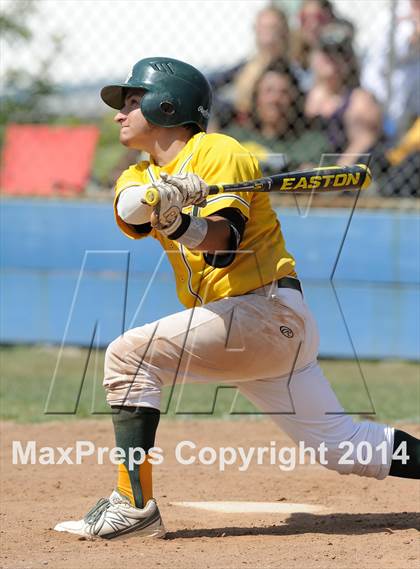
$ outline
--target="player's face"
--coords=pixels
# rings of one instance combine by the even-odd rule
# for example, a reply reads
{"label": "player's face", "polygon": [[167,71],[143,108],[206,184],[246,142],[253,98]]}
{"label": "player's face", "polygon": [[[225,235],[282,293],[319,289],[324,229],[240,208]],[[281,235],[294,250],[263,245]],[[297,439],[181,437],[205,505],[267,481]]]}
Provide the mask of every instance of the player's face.
{"label": "player's face", "polygon": [[140,103],[143,93],[137,90],[129,90],[126,96],[124,106],[116,115],[114,119],[120,126],[120,141],[125,147],[141,150],[147,150],[150,143],[150,134],[154,131],[155,127],[145,119],[140,108]]}

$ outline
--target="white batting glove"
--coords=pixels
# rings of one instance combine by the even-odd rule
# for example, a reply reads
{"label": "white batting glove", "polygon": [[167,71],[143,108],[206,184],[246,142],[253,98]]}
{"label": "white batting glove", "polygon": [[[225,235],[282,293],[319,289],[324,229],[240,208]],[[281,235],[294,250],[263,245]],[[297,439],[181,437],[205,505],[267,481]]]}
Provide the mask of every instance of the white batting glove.
{"label": "white batting glove", "polygon": [[162,171],[161,178],[152,185],[158,190],[160,197],[158,205],[154,208],[150,219],[152,226],[168,236],[173,234],[179,227],[182,221],[182,209],[190,205],[197,205],[204,206],[206,202],[205,199],[208,194],[208,186],[199,176],[190,173],[186,174],[172,176]]}
{"label": "white batting glove", "polygon": [[170,184],[178,189],[183,196],[184,207],[191,205],[197,205],[201,207],[204,207],[206,203],[206,199],[209,189],[208,185],[197,175],[192,173],[179,174],[173,176],[163,172],[161,174],[161,178],[165,183]]}
{"label": "white batting glove", "polygon": [[[153,184],[153,187],[158,190],[160,198],[159,203],[153,208],[150,219],[151,225],[166,235],[172,235],[178,228],[183,220],[181,215],[184,204],[184,198],[181,192],[175,187],[160,180]],[[143,199],[142,203],[146,203]]]}

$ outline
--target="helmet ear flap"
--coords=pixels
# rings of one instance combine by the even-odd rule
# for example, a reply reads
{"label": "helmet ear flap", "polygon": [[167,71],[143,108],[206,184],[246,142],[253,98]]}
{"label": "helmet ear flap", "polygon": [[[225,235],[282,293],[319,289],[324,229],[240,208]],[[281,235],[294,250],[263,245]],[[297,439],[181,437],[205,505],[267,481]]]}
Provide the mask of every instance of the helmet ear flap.
{"label": "helmet ear flap", "polygon": [[172,102],[168,101],[162,101],[160,104],[160,109],[163,114],[169,116],[171,116],[175,114],[175,108]]}
{"label": "helmet ear flap", "polygon": [[163,93],[147,91],[142,98],[140,103],[140,107],[145,118],[150,122],[156,125],[167,127],[174,126],[179,124],[179,108],[176,99],[168,93]]}

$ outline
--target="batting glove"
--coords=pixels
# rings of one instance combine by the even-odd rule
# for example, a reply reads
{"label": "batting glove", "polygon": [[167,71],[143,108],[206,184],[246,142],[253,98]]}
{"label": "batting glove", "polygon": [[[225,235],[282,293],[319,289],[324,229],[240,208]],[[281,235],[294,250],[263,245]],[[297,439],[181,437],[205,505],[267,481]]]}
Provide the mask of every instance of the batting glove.
{"label": "batting glove", "polygon": [[[204,206],[206,202],[205,198],[208,194],[208,185],[197,175],[188,173],[180,175],[172,176],[162,171],[161,178],[152,185],[158,190],[160,199],[158,204],[154,208],[151,217],[151,221],[152,227],[156,228],[167,236],[174,234],[180,226],[182,222],[182,218],[181,214],[183,208],[192,205]],[[142,203],[147,203],[143,199]]]}
{"label": "batting glove", "polygon": [[208,194],[209,188],[208,186],[198,175],[191,173],[180,174],[172,176],[164,172],[161,173],[161,178],[164,182],[173,186],[179,190],[182,194],[184,207],[191,205],[196,205],[202,207],[206,206],[206,198]]}

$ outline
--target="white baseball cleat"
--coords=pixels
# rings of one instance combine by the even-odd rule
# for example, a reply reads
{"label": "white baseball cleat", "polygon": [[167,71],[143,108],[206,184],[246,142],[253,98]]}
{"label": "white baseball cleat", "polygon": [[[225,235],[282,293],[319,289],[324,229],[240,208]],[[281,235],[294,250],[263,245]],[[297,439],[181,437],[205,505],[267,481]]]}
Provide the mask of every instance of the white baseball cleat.
{"label": "white baseball cleat", "polygon": [[153,537],[164,538],[165,530],[156,501],[153,499],[149,500],[144,508],[140,509],[132,506],[128,498],[114,490],[108,499],[102,498],[86,515],[82,520],[61,522],[55,526],[54,531],[67,532],[90,539],[97,537],[111,539],[133,533],[142,537]]}

